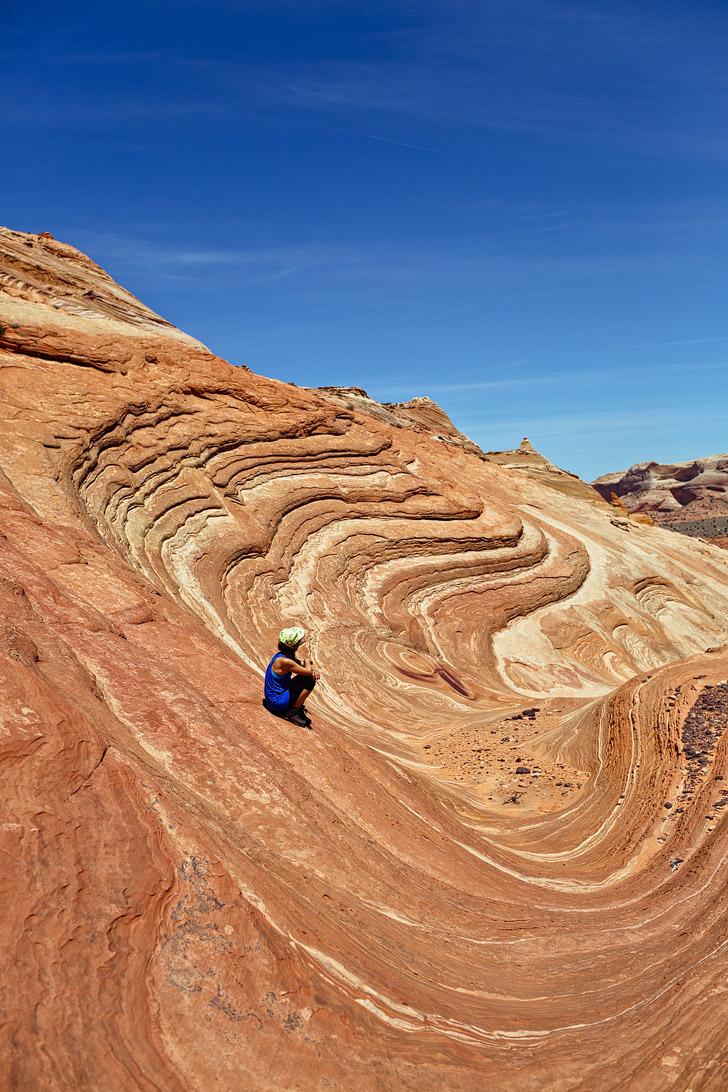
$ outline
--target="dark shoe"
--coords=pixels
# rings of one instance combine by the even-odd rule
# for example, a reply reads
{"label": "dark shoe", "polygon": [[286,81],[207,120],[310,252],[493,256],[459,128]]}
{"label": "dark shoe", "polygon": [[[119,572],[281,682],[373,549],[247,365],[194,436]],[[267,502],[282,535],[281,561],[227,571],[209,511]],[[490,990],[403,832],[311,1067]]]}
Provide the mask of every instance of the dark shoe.
{"label": "dark shoe", "polygon": [[306,721],[309,728],[312,722],[311,718],[304,706],[301,706],[297,711]]}
{"label": "dark shoe", "polygon": [[305,717],[301,716],[299,710],[292,710],[286,715],[286,719],[293,724],[300,727],[310,727],[310,722]]}

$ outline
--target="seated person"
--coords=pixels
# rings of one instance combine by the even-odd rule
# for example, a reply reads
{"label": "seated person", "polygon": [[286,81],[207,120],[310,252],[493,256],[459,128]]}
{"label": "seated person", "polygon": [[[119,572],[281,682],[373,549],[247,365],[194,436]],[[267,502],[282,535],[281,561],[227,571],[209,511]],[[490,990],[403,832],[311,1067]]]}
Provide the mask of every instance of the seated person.
{"label": "seated person", "polygon": [[308,659],[298,660],[296,653],[305,636],[305,630],[297,625],[283,630],[279,633],[278,651],[271,660],[265,673],[263,706],[270,712],[286,719],[299,726],[311,728],[311,722],[305,709],[304,703],[311,693],[319,677],[319,672],[313,669]]}

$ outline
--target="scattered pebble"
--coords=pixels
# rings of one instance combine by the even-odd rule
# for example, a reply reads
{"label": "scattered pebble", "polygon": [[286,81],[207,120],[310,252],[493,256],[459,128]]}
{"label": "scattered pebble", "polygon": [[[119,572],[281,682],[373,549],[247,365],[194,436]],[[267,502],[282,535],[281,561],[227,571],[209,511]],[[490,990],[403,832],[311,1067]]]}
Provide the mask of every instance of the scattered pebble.
{"label": "scattered pebble", "polygon": [[[682,738],[687,768],[685,781],[686,789],[692,791],[702,779],[703,772],[713,758],[716,744],[728,726],[728,704],[726,700],[725,683],[717,686],[707,687],[701,692],[686,718],[682,730]],[[715,780],[722,779],[722,775],[718,775]]]}
{"label": "scattered pebble", "polygon": [[[577,699],[566,699],[558,710],[544,710],[532,707],[498,721],[460,727],[430,743],[422,745],[421,757],[438,770],[438,774],[464,786],[471,785],[480,791],[483,800],[519,803],[524,810],[530,807],[540,812],[548,810],[550,800],[560,808],[564,806],[563,797],[571,797],[584,781],[583,772],[548,759],[546,755],[539,755],[540,762],[533,762],[528,750],[546,727],[545,715],[558,716],[579,708],[583,703]],[[520,795],[516,801],[510,800],[517,786]],[[569,783],[563,780],[564,774],[575,779]],[[558,787],[553,784],[556,777],[560,779]],[[548,721],[548,729],[552,729],[552,721]],[[503,775],[511,779],[502,782]]]}

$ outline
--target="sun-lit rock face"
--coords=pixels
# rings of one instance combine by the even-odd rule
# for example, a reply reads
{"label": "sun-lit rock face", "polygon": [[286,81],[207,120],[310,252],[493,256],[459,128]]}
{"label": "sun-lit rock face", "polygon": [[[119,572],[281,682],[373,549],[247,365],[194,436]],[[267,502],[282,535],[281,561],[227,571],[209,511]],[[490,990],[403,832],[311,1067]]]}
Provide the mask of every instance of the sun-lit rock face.
{"label": "sun-lit rock face", "polygon": [[643,463],[634,465],[626,471],[602,476],[591,484],[606,500],[615,495],[630,512],[649,515],[656,523],[682,533],[702,538],[728,548],[728,453],[673,464]]}
{"label": "sun-lit rock face", "polygon": [[[375,408],[365,396],[307,391],[234,369],[145,309],[79,253],[45,237],[0,231],[0,541],[3,899],[3,1071],[16,1089],[272,1092],[326,1088],[378,1090],[717,1090],[728,1085],[726,871],[728,558],[720,549],[629,520],[591,495],[479,455],[446,429],[435,405]],[[312,732],[270,717],[260,705],[262,673],[283,624],[302,623],[323,678],[310,704]]]}
{"label": "sun-lit rock face", "polygon": [[599,504],[604,498],[591,486],[582,481],[578,476],[554,465],[532,446],[528,438],[524,437],[518,448],[513,450],[487,452],[485,457],[496,464],[516,469],[540,483],[567,496],[581,499],[594,504]]}

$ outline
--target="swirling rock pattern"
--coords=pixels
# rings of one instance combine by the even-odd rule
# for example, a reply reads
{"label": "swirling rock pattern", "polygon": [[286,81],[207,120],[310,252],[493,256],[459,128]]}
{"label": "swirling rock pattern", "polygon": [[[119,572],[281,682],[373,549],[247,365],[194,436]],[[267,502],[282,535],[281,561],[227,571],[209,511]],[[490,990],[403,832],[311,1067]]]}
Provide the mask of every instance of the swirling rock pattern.
{"label": "swirling rock pattern", "polygon": [[[11,1089],[269,1092],[326,1088],[376,1090],[721,1090],[728,1087],[726,870],[728,558],[719,549],[622,518],[576,485],[565,488],[480,453],[445,426],[432,404],[375,409],[364,397],[307,391],[232,368],[148,311],[81,254],[52,240],[3,230],[0,350],[0,664],[4,976],[0,1070]],[[260,705],[261,675],[279,628],[302,620],[323,677],[312,703],[313,733],[269,717]]]}

